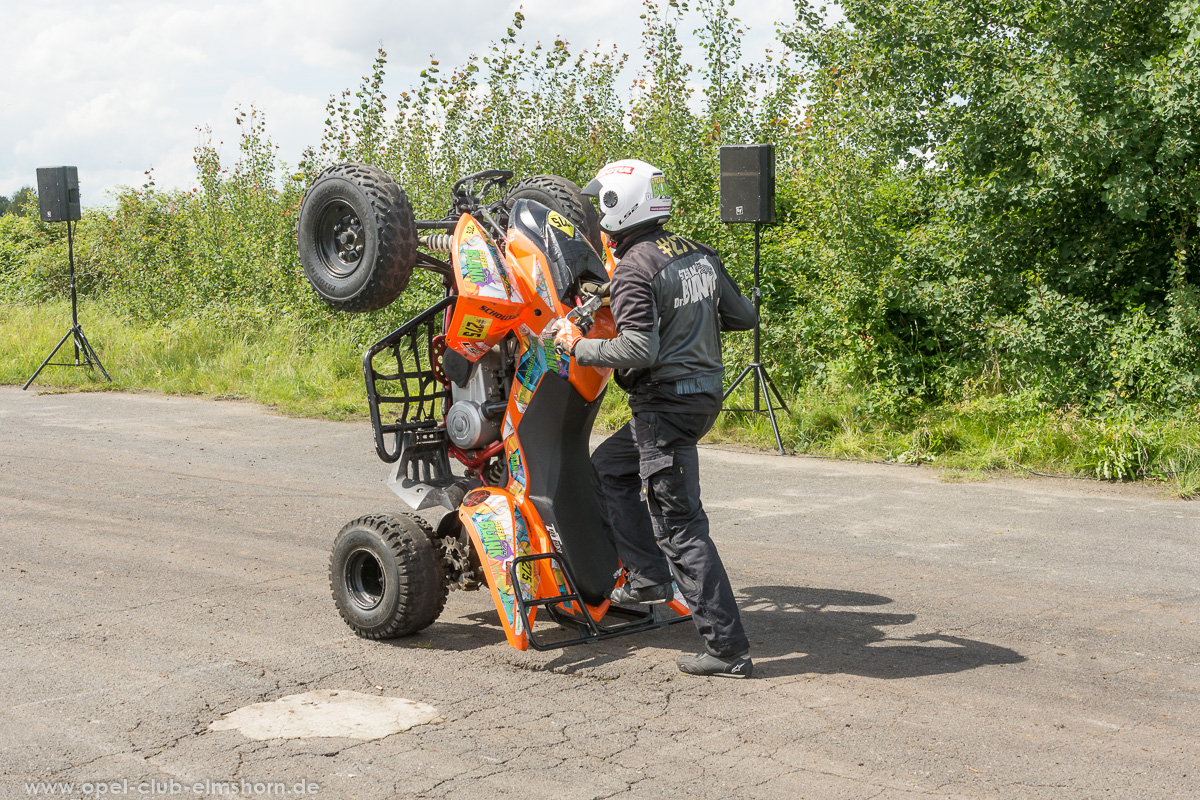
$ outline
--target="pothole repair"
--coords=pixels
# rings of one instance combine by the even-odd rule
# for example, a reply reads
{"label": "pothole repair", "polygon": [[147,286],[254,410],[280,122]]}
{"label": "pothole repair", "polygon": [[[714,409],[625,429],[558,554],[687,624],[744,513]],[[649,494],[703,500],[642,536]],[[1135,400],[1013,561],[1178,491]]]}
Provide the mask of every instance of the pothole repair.
{"label": "pothole repair", "polygon": [[299,738],[350,738],[366,741],[376,740],[421,725],[442,721],[435,708],[426,704],[402,698],[375,696],[347,690],[317,690],[243,707],[226,715],[209,726],[210,731],[236,730],[248,738],[259,740]]}

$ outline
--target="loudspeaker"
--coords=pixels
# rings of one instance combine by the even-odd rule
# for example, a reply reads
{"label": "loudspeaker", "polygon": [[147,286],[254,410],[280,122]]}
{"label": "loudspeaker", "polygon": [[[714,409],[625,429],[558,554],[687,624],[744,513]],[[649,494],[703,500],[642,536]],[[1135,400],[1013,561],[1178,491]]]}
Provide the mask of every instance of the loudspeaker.
{"label": "loudspeaker", "polygon": [[38,193],[40,216],[43,221],[79,221],[81,217],[77,167],[71,166],[37,168]]}
{"label": "loudspeaker", "polygon": [[720,148],[720,187],[721,221],[726,222],[751,222],[772,223],[776,220],[775,197],[775,161],[773,144],[726,145]]}

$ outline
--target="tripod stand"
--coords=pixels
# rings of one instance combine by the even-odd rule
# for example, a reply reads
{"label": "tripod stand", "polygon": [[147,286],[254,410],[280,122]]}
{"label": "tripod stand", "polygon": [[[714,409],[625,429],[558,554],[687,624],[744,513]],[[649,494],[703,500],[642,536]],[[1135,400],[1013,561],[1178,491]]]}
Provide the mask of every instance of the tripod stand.
{"label": "tripod stand", "polygon": [[752,373],[754,405],[753,409],[730,408],[726,411],[762,413],[760,406],[760,388],[772,426],[780,455],[785,455],[771,399],[772,391],[783,410],[788,411],[787,405],[778,391],[774,386],[765,367],[761,362],[760,353],[761,330],[758,318],[761,297],[760,284],[760,235],[761,223],[754,222],[754,283],[753,294],[756,316],[753,345],[753,359],[738,376],[724,393],[723,400],[727,399],[743,380]]}
{"label": "tripod stand", "polygon": [[[89,368],[98,367],[105,379],[111,382],[111,378],[84,334],[82,327],[78,319],[76,277],[73,255],[73,224],[68,218],[67,222],[68,240],[68,250],[70,270],[70,286],[72,305],[72,326],[24,385],[22,390],[26,390],[46,366],[85,366]],[[51,364],[51,360],[69,339],[73,339],[74,351],[74,363],[55,362]]]}

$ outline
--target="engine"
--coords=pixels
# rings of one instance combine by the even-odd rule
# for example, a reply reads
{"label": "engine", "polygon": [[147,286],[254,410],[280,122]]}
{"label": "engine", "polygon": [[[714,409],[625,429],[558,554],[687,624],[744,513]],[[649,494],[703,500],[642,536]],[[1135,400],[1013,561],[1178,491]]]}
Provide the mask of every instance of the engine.
{"label": "engine", "polygon": [[[501,423],[507,403],[506,371],[501,349],[498,345],[472,365],[452,351],[447,351],[442,364],[451,380],[451,404],[446,417],[446,430],[451,443],[463,450],[479,449],[500,440],[501,434]],[[461,359],[462,364],[453,363]]]}

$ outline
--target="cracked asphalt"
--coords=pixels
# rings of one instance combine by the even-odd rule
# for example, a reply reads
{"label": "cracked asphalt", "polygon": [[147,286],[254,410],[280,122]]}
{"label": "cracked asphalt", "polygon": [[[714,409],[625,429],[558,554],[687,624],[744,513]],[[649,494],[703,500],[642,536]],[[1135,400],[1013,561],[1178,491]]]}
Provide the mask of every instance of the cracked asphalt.
{"label": "cracked asphalt", "polygon": [[[328,546],[343,523],[362,514],[397,509],[366,424],[287,419],[250,404],[144,394],[37,394],[3,386],[0,396],[0,797],[24,797],[26,781],[314,781],[327,798],[787,798],[1192,798],[1200,796],[1197,690],[1200,685],[1200,505],[1162,498],[1155,489],[1040,479],[944,484],[935,470],[703,449],[704,498],[752,640],[758,677],[747,682],[677,675],[675,655],[700,648],[690,624],[550,653],[516,652],[507,646],[486,592],[454,592],[440,621],[414,637],[383,643],[357,640],[335,614],[326,581]],[[210,722],[242,706],[314,689],[349,689],[431,703],[445,720],[372,742],[343,739],[252,741],[234,731],[208,732]]]}

